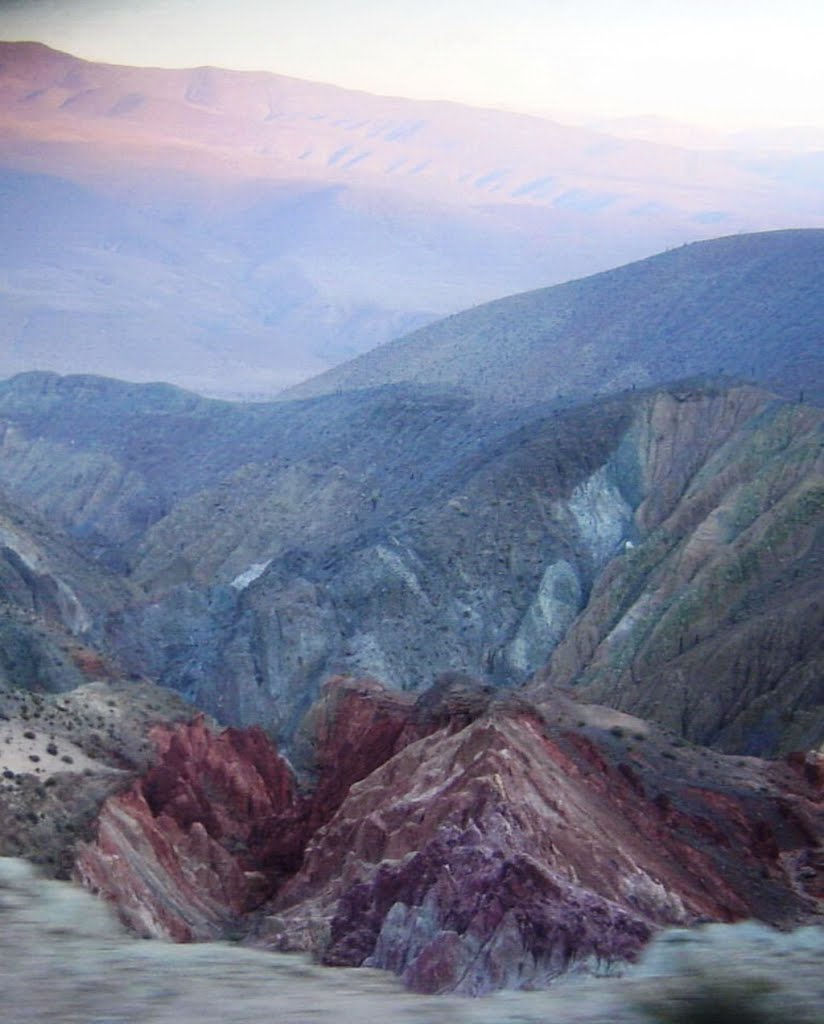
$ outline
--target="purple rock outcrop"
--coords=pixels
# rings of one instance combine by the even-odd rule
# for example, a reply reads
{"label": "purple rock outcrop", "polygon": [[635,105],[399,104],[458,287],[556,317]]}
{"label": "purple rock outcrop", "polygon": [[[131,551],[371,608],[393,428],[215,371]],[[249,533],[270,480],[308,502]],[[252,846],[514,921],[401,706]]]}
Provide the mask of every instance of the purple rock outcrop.
{"label": "purple rock outcrop", "polygon": [[[541,710],[498,708],[454,733],[449,727],[409,745],[353,788],[334,817],[311,838],[300,870],[278,893],[258,937],[277,948],[310,948],[328,964],[365,964],[394,970],[415,991],[481,993],[497,988],[543,985],[568,968],[633,958],[655,930],[665,925],[751,917],[786,925],[805,919],[817,906],[811,855],[821,834],[821,795],[787,766],[749,760],[736,768],[732,760],[703,751],[666,749],[653,735],[636,741],[643,753],[608,729],[572,727],[548,705]],[[806,863],[806,886],[799,888],[799,862]]]}
{"label": "purple rock outcrop", "polygon": [[211,733],[202,721],[155,733],[159,762],[126,793],[108,800],[100,815],[97,839],[80,852],[76,872],[83,882],[115,902],[125,920],[143,934],[189,941],[245,931],[249,942],[263,947],[309,951],[329,965],[367,965],[393,970],[414,991],[478,994],[500,988],[543,986],[565,971],[633,959],[655,931],[667,925],[753,917],[782,927],[810,920],[822,911],[824,788],[819,757],[799,755],[782,762],[732,758],[684,745],[628,716],[558,698],[538,706],[512,700],[500,703],[450,687],[415,703],[368,680],[332,680],[305,723],[301,741],[313,753],[314,789],[302,794],[289,767],[259,729]]}

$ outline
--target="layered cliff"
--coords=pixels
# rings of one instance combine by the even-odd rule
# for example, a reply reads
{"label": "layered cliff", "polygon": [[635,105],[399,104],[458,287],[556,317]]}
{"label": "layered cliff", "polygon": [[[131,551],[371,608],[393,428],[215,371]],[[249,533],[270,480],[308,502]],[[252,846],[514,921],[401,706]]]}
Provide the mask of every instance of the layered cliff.
{"label": "layered cliff", "polygon": [[202,721],[153,732],[158,760],[127,792],[108,798],[98,819],[95,838],[80,848],[76,871],[81,881],[113,902],[124,920],[144,935],[186,940],[230,934],[269,948],[309,951],[329,965],[376,966],[396,972],[412,990],[477,994],[500,988],[540,987],[570,969],[593,969],[634,958],[664,925],[753,917],[786,927],[818,919],[824,894],[824,862],[821,856],[823,774],[819,756],[773,763],[728,757],[678,744],[675,737],[621,713],[560,698],[540,705],[499,702],[455,679],[413,704],[367,681],[339,680],[330,685],[305,726],[306,747],[314,752],[315,783],[298,793],[290,769],[258,730],[212,733]]}
{"label": "layered cliff", "polygon": [[142,936],[183,941],[211,939],[227,935],[242,915],[270,895],[277,875],[294,869],[299,862],[303,837],[299,822],[301,811],[290,770],[259,729],[213,735],[201,719],[175,728],[158,726],[151,734],[158,761],[128,791],[107,799],[97,820],[95,842],[82,848],[74,871],[83,884],[114,901],[122,920]]}
{"label": "layered cliff", "polygon": [[817,409],[764,402],[752,393],[707,400],[685,391],[656,397],[626,436],[639,458],[642,499],[634,511],[635,543],[611,561],[596,581],[586,608],[553,653],[549,666],[540,675],[546,688],[572,683],[582,695],[662,722],[694,741],[751,754],[821,744],[824,665],[822,585],[824,560],[824,459],[822,452],[822,415]]}

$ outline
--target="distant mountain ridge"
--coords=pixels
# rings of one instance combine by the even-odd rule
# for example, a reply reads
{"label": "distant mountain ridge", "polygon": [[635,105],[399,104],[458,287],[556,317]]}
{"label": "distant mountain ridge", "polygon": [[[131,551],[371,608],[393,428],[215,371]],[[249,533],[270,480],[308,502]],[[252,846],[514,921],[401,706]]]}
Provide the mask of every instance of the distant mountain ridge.
{"label": "distant mountain ridge", "polygon": [[576,400],[630,387],[642,387],[706,372],[759,382],[790,397],[824,400],[824,230],[794,230],[728,237],[689,245],[592,277],[503,299],[455,315],[367,353],[287,392],[292,398],[400,383],[458,388],[475,398],[524,404],[556,400]]}
{"label": "distant mountain ridge", "polygon": [[579,277],[712,234],[806,225],[823,228],[816,154],[746,163],[733,154],[709,154],[617,138],[522,115],[368,95],[267,74],[206,68],[171,70],[119,67],[86,62],[35,43],[0,43],[0,376],[33,370],[92,373],[137,381],[164,380],[220,397],[265,397],[454,311],[502,296]]}
{"label": "distant mountain ridge", "polygon": [[[0,42],[0,73],[4,86],[0,112],[10,131],[3,148],[24,155],[27,136],[60,145],[92,132],[104,152],[77,154],[69,161],[76,174],[98,166],[102,153],[122,174],[127,158],[167,167],[181,166],[172,149],[184,146],[188,173],[344,182],[386,179],[402,190],[470,202],[507,200],[530,206],[559,198],[559,206],[604,206],[632,195],[632,177],[647,184],[658,201],[691,183],[693,198],[685,202],[700,212],[702,195],[723,187],[728,193],[753,185],[758,176],[720,154],[696,154],[678,147],[626,139],[533,116],[450,103],[381,96],[273,74],[208,67],[169,69],[131,67],[89,62],[39,44]],[[582,188],[581,171],[586,168],[589,181]],[[755,194],[746,200],[757,206]]]}

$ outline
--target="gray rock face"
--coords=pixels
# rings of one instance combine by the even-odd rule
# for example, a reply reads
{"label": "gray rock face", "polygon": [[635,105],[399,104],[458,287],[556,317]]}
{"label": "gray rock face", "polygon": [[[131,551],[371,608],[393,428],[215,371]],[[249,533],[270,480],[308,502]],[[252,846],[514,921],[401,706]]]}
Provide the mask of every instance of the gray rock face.
{"label": "gray rock face", "polygon": [[599,570],[615,554],[631,527],[633,510],[622,493],[619,484],[610,478],[614,475],[604,466],[575,488],[565,508],[561,506],[558,511],[561,516],[566,511],[571,514],[579,537],[588,552],[595,569]]}
{"label": "gray rock face", "polygon": [[87,670],[93,662],[104,672],[102,662],[87,649],[95,643],[95,624],[103,620],[107,609],[124,602],[129,587],[77,551],[69,538],[47,527],[38,517],[0,497],[0,688],[15,686],[42,692],[58,692],[68,690],[89,680]]}
{"label": "gray rock face", "polygon": [[[70,381],[41,375],[0,386],[0,413],[18,438],[0,476],[15,497],[51,514],[96,559],[123,566],[130,579],[81,602],[89,619],[88,639],[112,653],[126,672],[149,674],[229,724],[261,722],[288,739],[328,675],[374,674],[396,689],[422,690],[444,671],[461,671],[501,687],[524,682],[554,654],[548,684],[586,685],[589,696],[660,720],[693,739],[712,744],[724,730],[726,749],[766,753],[785,743],[817,745],[820,728],[815,617],[820,586],[818,410],[778,403],[753,387],[675,386],[657,393],[629,393],[585,407],[517,409],[477,404],[457,394],[394,388],[270,406],[237,406],[194,398],[170,389],[144,389],[86,378]],[[130,464],[141,484],[120,473],[126,492],[154,496],[143,527],[123,513],[120,492],[100,490],[81,512],[48,489],[49,466],[65,431],[73,435],[78,462]],[[721,675],[711,680],[695,639],[711,635]],[[657,707],[658,672],[677,662],[666,706]],[[728,591],[731,603],[725,619],[706,597]],[[771,701],[780,689],[786,718],[775,720]],[[96,594],[93,588],[66,576],[73,593]],[[778,573],[783,557],[799,567],[791,578]],[[750,720],[758,726],[757,748],[746,747]],[[59,587],[55,598],[68,616],[71,603]],[[706,613],[696,634],[692,608]],[[94,507],[94,536],[86,529]]]}
{"label": "gray rock face", "polygon": [[[394,413],[401,432],[364,450],[377,461],[367,467],[344,451],[344,462],[317,459],[312,488],[296,491],[293,467],[250,463],[241,470],[244,484],[219,499],[231,518],[226,530],[214,510],[216,492],[210,488],[181,503],[150,532],[134,557],[134,577],[143,580],[149,595],[108,618],[108,639],[130,670],[147,665],[151,673],[225,721],[239,724],[264,718],[286,736],[315,697],[324,678],[331,674],[373,674],[397,689],[421,690],[441,671],[461,670],[505,686],[524,679],[541,666],[583,605],[593,578],[631,527],[628,502],[614,473],[598,467],[615,441],[613,431],[596,434],[586,451],[576,448],[585,417],[576,413],[538,418],[515,431],[483,420],[472,406],[454,406],[445,419],[446,433],[477,426],[479,439],[447,451],[443,441],[428,440],[439,424],[424,424],[420,405]],[[352,419],[373,415],[383,403],[381,394],[361,397],[353,406]],[[605,413],[612,427],[627,422],[629,407],[621,401]],[[421,447],[424,443],[440,445],[431,463]],[[296,516],[294,502],[279,497],[296,495],[306,518]],[[560,442],[565,454],[559,458],[549,444]]]}
{"label": "gray rock face", "polygon": [[581,609],[583,597],[580,576],[569,562],[562,560],[547,567],[543,575],[534,599],[522,621],[514,639],[507,649],[507,661],[519,673],[530,673],[536,664],[541,664],[563,637]]}

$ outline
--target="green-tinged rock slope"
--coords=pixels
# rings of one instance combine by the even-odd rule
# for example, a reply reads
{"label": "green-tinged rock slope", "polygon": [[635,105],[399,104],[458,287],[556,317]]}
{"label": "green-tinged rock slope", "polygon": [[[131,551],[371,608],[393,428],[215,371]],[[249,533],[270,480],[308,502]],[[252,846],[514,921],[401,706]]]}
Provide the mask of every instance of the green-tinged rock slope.
{"label": "green-tinged rock slope", "polygon": [[[94,379],[44,377],[5,385],[6,457],[0,465],[8,487],[72,530],[83,551],[124,569],[128,579],[90,614],[89,637],[124,670],[161,681],[227,723],[261,722],[287,741],[329,675],[372,673],[396,689],[422,690],[442,672],[460,671],[502,687],[525,682],[553,655],[548,685],[581,685],[587,697],[639,712],[693,739],[736,751],[769,752],[822,742],[820,675],[821,411],[787,402],[757,388],[699,381],[656,390],[628,392],[565,411],[536,408],[507,413],[458,395],[398,386],[267,406],[239,406]],[[58,451],[67,454],[54,480],[80,466],[111,465],[113,479],[137,481],[125,491],[92,488],[82,515],[47,475]],[[121,512],[140,493],[155,498],[152,514],[129,519]],[[27,388],[29,405],[15,410]]]}
{"label": "green-tinged rock slope", "polygon": [[[611,561],[597,581],[586,609],[555,651],[542,679],[551,685],[574,683],[583,695],[671,725],[692,741],[750,753],[809,747],[821,742],[824,693],[824,435],[820,410],[777,402],[767,403],[698,464],[673,473],[673,458],[660,459],[661,439],[681,430],[694,396],[661,395],[630,433],[637,452],[647,455],[641,474],[647,477],[648,495],[634,511],[640,541]],[[709,428],[714,411],[710,408],[701,420]]]}

